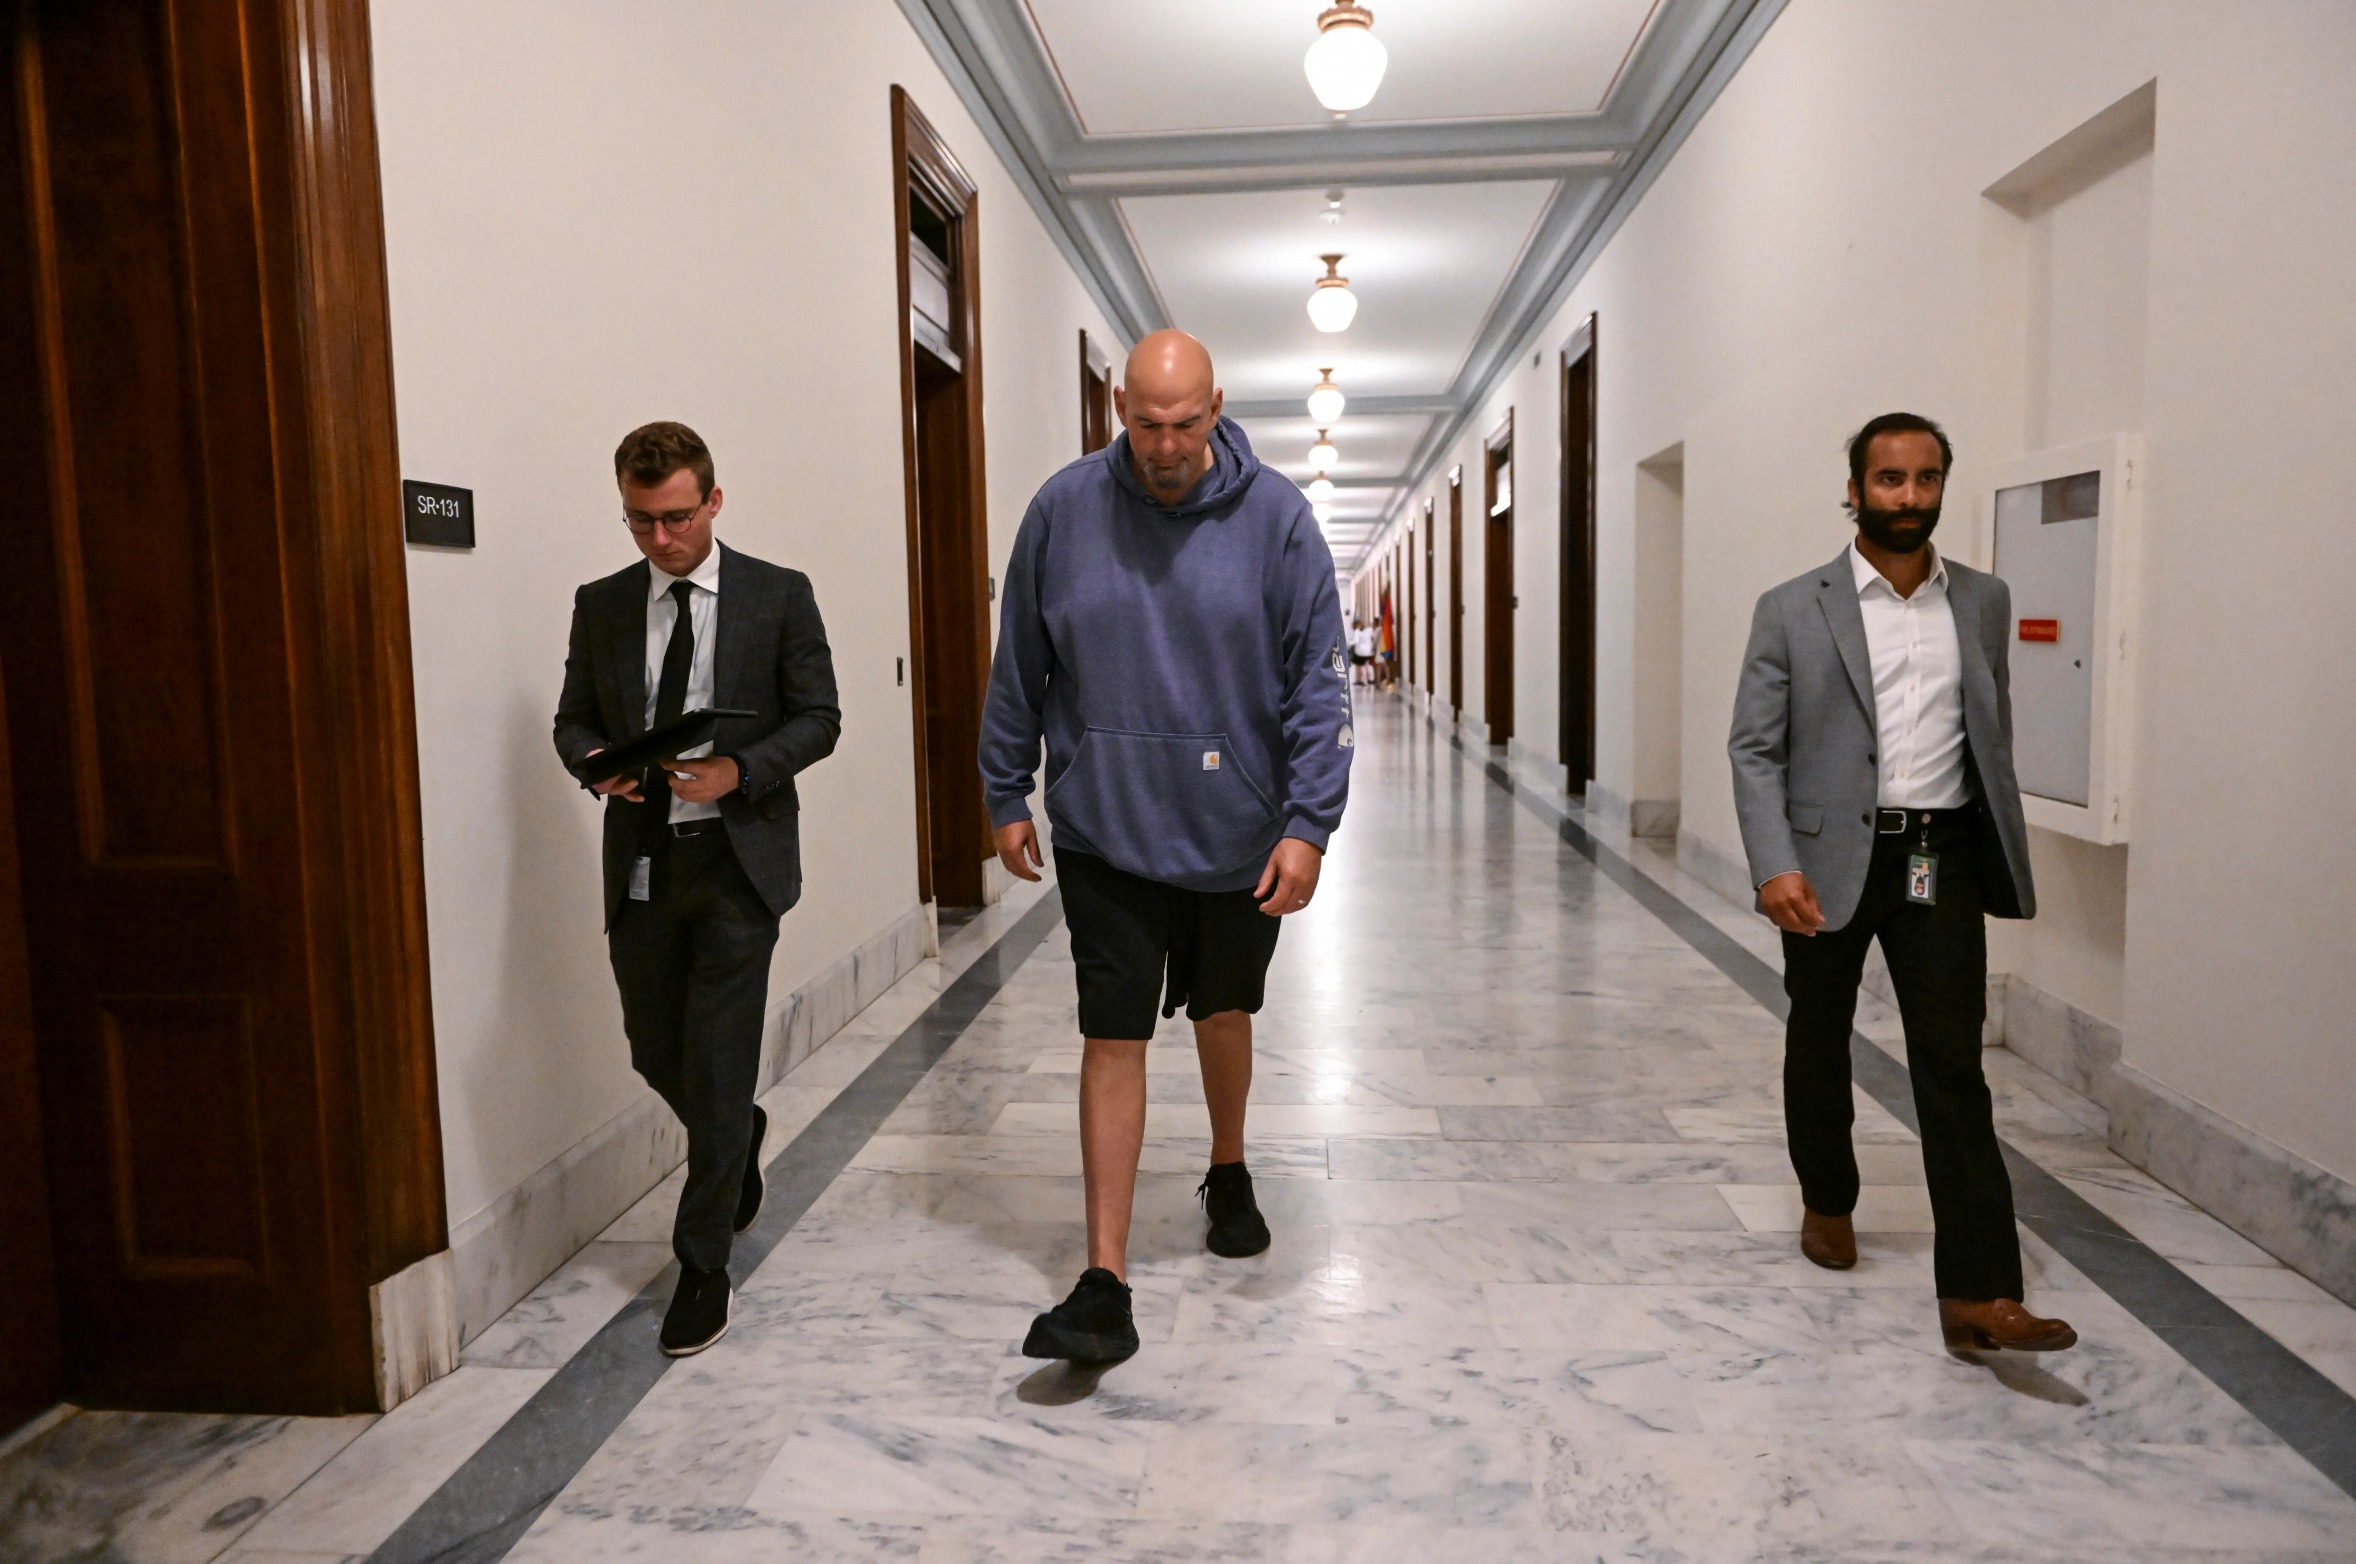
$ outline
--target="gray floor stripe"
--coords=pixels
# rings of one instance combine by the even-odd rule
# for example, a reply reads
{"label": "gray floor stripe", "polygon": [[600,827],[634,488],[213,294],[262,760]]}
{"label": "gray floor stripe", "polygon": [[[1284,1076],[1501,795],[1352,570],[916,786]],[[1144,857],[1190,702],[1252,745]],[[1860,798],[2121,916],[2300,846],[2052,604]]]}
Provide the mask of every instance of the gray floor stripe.
{"label": "gray floor stripe", "polygon": [[[502,1558],[676,1361],[661,1356],[654,1340],[676,1276],[675,1264],[653,1280],[371,1555],[369,1564],[489,1564]],[[756,1269],[1061,920],[1060,894],[1053,889],[959,977],[771,1162],[762,1215],[734,1245],[730,1269],[739,1280]]]}
{"label": "gray floor stripe", "polygon": [[[2356,1398],[2197,1283],[2008,1142],[2003,1148],[2020,1220],[2343,1491],[2356,1497]],[[1451,734],[1450,745],[1547,824],[1569,845],[1779,1019],[1788,1012],[1779,973],[1529,788],[1517,783],[1499,762],[1474,752]],[[1912,1130],[1920,1131],[1905,1065],[1858,1032],[1851,1039],[1854,1081]]]}

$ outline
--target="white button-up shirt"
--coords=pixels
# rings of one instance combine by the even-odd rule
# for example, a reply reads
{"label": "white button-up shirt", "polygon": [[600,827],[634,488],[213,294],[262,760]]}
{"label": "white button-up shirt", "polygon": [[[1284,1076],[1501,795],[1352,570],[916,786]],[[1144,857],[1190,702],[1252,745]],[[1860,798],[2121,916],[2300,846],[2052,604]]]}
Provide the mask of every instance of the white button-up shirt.
{"label": "white button-up shirt", "polygon": [[1876,715],[1880,808],[1919,810],[1957,808],[1969,802],[1959,643],[1944,563],[1933,550],[1932,572],[1910,597],[1902,597],[1853,544],[1849,551],[1868,646]]}
{"label": "white button-up shirt", "polygon": [[[683,712],[714,705],[714,650],[720,575],[720,552],[716,543],[704,559],[686,578],[672,577],[650,563],[650,589],[646,633],[646,690],[645,721],[650,728],[654,724],[664,658],[676,618],[676,604],[669,594],[678,579],[690,582],[690,623],[693,636],[693,652]],[[675,822],[718,817],[718,803],[691,803],[674,797],[668,818]],[[698,758],[712,754],[712,744],[684,751],[681,758]]]}

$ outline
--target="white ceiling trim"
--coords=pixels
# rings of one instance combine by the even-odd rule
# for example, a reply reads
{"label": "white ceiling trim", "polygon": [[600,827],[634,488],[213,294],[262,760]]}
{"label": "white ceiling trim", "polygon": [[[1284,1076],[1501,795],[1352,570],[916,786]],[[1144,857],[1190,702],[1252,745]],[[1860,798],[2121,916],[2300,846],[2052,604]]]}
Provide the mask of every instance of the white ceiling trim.
{"label": "white ceiling trim", "polygon": [[[1554,311],[1781,9],[1786,0],[1662,0],[1598,112],[1572,115],[1088,136],[1023,0],[898,0],[1056,243],[1115,327],[1132,340],[1168,323],[1168,312],[1116,204],[1121,197],[1396,183],[1429,183],[1556,177],[1557,189],[1438,406],[1417,405],[1435,420],[1399,485],[1403,492],[1422,482],[1530,335]],[[1266,408],[1265,416],[1289,415],[1287,406]]]}

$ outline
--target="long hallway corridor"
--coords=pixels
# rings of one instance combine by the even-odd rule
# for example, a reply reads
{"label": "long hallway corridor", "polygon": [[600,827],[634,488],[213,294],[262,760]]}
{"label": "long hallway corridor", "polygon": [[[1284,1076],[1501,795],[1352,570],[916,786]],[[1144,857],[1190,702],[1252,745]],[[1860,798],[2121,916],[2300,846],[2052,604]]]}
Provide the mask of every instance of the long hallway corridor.
{"label": "long hallway corridor", "polygon": [[[1072,976],[1052,893],[992,910],[945,974],[928,965],[777,1087],[767,1256],[742,1281],[731,1334],[663,1372],[654,1337],[664,1186],[593,1249],[639,1267],[602,1291],[571,1266],[467,1350],[468,1367],[359,1436],[220,1556],[232,1559],[804,1560],[1856,1560],[2282,1561],[2356,1558],[2356,1504],[2291,1445],[2328,1452],[2356,1370],[2352,1313],[2113,1157],[2091,1105],[1994,1050],[1999,1126],[2009,1144],[2120,1224],[2114,1235],[2188,1288],[2275,1320],[2337,1386],[2234,1314],[2221,1357],[2242,1364],[2243,1406],[2152,1331],[2186,1297],[2111,1296],[2035,1234],[2025,1234],[2031,1298],[2078,1325],[2084,1345],[2046,1358],[1953,1358],[1936,1334],[1921,1167],[1907,1126],[1860,1091],[1863,1263],[1837,1275],[1802,1260],[1778,1100],[1779,1022],[1725,970],[1773,953],[1756,921],[1679,878],[1642,844],[1590,839],[1385,696],[1363,713],[1352,807],[1316,907],[1285,932],[1260,1033],[1249,1151],[1277,1242],[1253,1261],[1207,1256],[1195,1199],[1208,1125],[1183,1020],[1158,1036],[1132,1266],[1143,1352],[1101,1373],[1016,1356],[1025,1326],[1082,1264]],[[11,1557],[91,1557],[24,1523],[40,1444],[10,1463]],[[1868,998],[1863,1029],[1894,1048],[1892,1018]],[[562,1491],[532,1520],[534,1484]]]}

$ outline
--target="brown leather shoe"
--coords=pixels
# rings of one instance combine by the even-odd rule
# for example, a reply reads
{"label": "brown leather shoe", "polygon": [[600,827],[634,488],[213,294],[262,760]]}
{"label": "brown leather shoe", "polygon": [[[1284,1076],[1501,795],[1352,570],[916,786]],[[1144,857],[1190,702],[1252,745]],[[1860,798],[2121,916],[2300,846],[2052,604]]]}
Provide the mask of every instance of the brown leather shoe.
{"label": "brown leather shoe", "polygon": [[1820,1267],[1842,1271],[1851,1268],[1857,1263],[1858,1253],[1852,1216],[1826,1216],[1804,1208],[1800,1247],[1806,1258]]}
{"label": "brown leather shoe", "polygon": [[1941,1299],[1938,1306],[1944,1341],[1951,1350],[1982,1351],[2006,1350],[2036,1352],[2064,1350],[2077,1344],[2077,1332],[2065,1321],[2034,1316],[2017,1300],[1976,1301]]}

